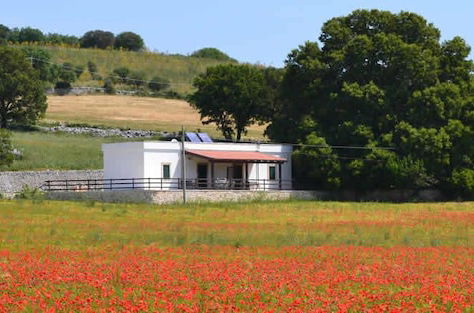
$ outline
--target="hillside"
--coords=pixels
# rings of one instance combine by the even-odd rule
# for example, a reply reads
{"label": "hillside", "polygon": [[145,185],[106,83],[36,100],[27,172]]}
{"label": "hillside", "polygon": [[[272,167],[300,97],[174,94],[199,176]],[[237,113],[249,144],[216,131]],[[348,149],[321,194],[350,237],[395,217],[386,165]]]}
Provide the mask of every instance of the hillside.
{"label": "hillside", "polygon": [[[214,135],[221,136],[216,130],[214,124],[206,125],[202,125],[198,112],[191,107],[186,101],[159,98],[110,95],[90,95],[86,96],[48,96],[48,108],[44,122],[48,123],[55,122],[80,123],[92,125],[100,125],[112,127],[169,131],[176,131],[180,130],[182,125],[189,130],[201,129]],[[251,126],[247,137],[262,137],[264,126]]]}
{"label": "hillside", "polygon": [[[183,124],[187,130],[201,130],[209,133],[215,137],[222,137],[216,130],[214,125],[202,125],[198,114],[187,102],[180,100],[126,96],[96,95],[92,96],[48,96],[49,107],[45,118],[39,124],[54,124],[60,122],[74,123],[112,127],[169,131],[179,131]],[[14,131],[12,140],[15,147],[23,152],[23,158],[15,161],[11,166],[1,169],[18,171],[24,170],[67,169],[98,169],[102,167],[101,143],[141,139],[127,139],[115,137],[102,138],[85,135],[76,135],[60,133],[50,133],[31,131]],[[265,126],[252,126],[246,138],[262,138]]]}
{"label": "hillside", "polygon": [[44,46],[40,48],[47,50],[51,55],[53,63],[61,64],[65,62],[69,62],[77,66],[84,66],[85,70],[78,80],[73,84],[79,86],[102,86],[103,82],[92,80],[91,76],[87,71],[87,63],[90,61],[97,65],[97,71],[101,76],[105,78],[115,69],[121,67],[126,67],[133,71],[143,72],[147,80],[153,79],[151,77],[158,76],[167,79],[171,82],[170,89],[182,94],[188,94],[192,89],[192,81],[195,76],[205,71],[207,67],[226,62],[205,58],[200,58],[177,55],[168,55],[150,52],[135,52],[115,50],[86,49],[52,46]]}

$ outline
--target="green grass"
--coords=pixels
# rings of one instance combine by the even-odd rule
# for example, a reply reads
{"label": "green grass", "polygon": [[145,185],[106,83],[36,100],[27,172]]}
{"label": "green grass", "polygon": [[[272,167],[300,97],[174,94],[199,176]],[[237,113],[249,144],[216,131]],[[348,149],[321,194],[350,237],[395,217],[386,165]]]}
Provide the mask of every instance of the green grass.
{"label": "green grass", "polygon": [[17,171],[24,170],[67,169],[98,169],[102,168],[102,161],[101,144],[105,142],[117,141],[120,139],[102,138],[94,137],[83,135],[72,135],[61,133],[29,132],[18,132],[16,131],[12,133],[12,141],[15,147],[19,149],[23,152],[23,159],[15,161],[10,167],[1,169]]}
{"label": "green grass", "polygon": [[458,203],[397,204],[296,201],[204,204],[172,205],[163,206],[142,204],[109,204],[89,202],[29,201],[15,201],[1,200],[0,205],[0,249],[15,250],[53,246],[71,249],[85,249],[96,246],[120,247],[125,246],[152,246],[169,247],[193,244],[247,246],[310,246],[333,245],[378,246],[388,247],[395,246],[429,247],[436,246],[451,246],[474,247],[474,202]]}
{"label": "green grass", "polygon": [[65,62],[69,62],[75,65],[81,65],[85,66],[86,71],[75,84],[82,86],[101,86],[102,82],[95,81],[91,80],[91,76],[87,72],[87,65],[88,61],[92,61],[97,65],[99,74],[105,78],[116,68],[121,67],[126,67],[133,71],[140,71],[146,74],[146,79],[149,80],[155,76],[159,76],[167,79],[172,83],[170,89],[182,94],[188,94],[192,89],[191,83],[195,76],[205,71],[207,67],[227,62],[220,61],[212,59],[198,58],[176,55],[168,55],[150,52],[134,52],[115,50],[89,49],[84,49],[54,46],[46,46],[41,48],[46,49],[52,56],[52,62],[61,64]]}

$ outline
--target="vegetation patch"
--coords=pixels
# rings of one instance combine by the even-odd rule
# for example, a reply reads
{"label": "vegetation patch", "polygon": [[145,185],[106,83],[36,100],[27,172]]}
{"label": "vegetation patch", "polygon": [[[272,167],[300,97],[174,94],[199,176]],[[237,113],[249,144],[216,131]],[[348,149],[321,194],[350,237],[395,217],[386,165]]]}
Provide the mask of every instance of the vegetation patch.
{"label": "vegetation patch", "polygon": [[82,203],[20,200],[12,201],[1,200],[0,206],[0,280],[2,287],[0,310],[7,312],[42,311],[133,311],[202,312],[206,311],[249,312],[257,307],[262,311],[293,311],[310,312],[355,311],[380,312],[388,309],[409,312],[421,311],[468,312],[473,310],[474,256],[473,243],[474,203],[390,204],[292,201],[277,202],[204,204],[164,206],[129,204]]}

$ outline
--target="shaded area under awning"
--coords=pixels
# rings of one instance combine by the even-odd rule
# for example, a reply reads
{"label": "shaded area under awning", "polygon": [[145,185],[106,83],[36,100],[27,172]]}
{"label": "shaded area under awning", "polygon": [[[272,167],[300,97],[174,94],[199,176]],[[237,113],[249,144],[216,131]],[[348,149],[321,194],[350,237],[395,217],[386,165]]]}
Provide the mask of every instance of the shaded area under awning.
{"label": "shaded area under awning", "polygon": [[187,154],[207,159],[213,162],[227,162],[232,163],[232,162],[255,163],[283,163],[287,161],[286,159],[259,152],[251,151],[227,151],[205,150],[193,150],[186,150]]}

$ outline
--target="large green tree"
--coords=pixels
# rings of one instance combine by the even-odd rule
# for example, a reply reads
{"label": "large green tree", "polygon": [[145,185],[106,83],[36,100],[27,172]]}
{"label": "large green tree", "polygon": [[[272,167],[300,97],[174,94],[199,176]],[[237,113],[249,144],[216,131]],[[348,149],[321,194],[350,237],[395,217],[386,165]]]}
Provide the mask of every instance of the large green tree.
{"label": "large green tree", "polygon": [[115,38],[114,34],[110,32],[101,30],[94,30],[86,32],[80,39],[79,42],[81,48],[94,48],[105,49],[114,46]]}
{"label": "large green tree", "polygon": [[144,47],[144,42],[140,35],[137,34],[132,32],[122,32],[116,36],[114,44],[115,48],[121,48],[132,51],[138,51],[143,49]]}
{"label": "large green tree", "polygon": [[[409,12],[393,13],[375,10],[357,10],[347,16],[334,18],[325,23],[320,37],[321,47],[315,42],[307,42],[290,53],[286,62],[286,72],[281,89],[281,106],[267,131],[270,136],[277,140],[306,143],[317,142],[314,138],[319,138],[330,145],[366,146],[366,150],[339,149],[330,151],[339,164],[330,166],[325,174],[318,171],[317,178],[323,187],[329,182],[338,182],[338,186],[365,189],[380,187],[390,188],[433,186],[447,188],[455,182],[468,181],[471,173],[465,170],[474,168],[474,111],[472,75],[473,65],[467,58],[471,51],[462,38],[456,37],[445,42],[440,43],[440,31],[422,17]],[[319,153],[307,151],[308,155],[317,161]],[[394,148],[388,151],[377,148],[381,146]],[[326,149],[323,145],[309,150]]]}
{"label": "large green tree", "polygon": [[258,122],[265,121],[269,115],[268,111],[271,106],[267,92],[265,78],[263,71],[255,66],[245,65],[238,65],[228,64],[208,68],[206,72],[200,75],[195,79],[193,84],[197,91],[188,98],[192,104],[199,112],[204,124],[215,123],[217,127],[227,139],[233,139],[240,140],[243,134],[245,134],[248,126]]}
{"label": "large green tree", "polygon": [[44,41],[45,37],[41,30],[29,27],[24,27],[26,28],[22,28],[19,32],[19,39],[18,37],[19,42],[40,42]]}
{"label": "large green tree", "polygon": [[43,82],[40,80],[38,72],[31,65],[27,57],[22,51],[12,48],[0,46],[0,128],[5,128],[13,124],[34,124],[46,111],[47,105]]}

